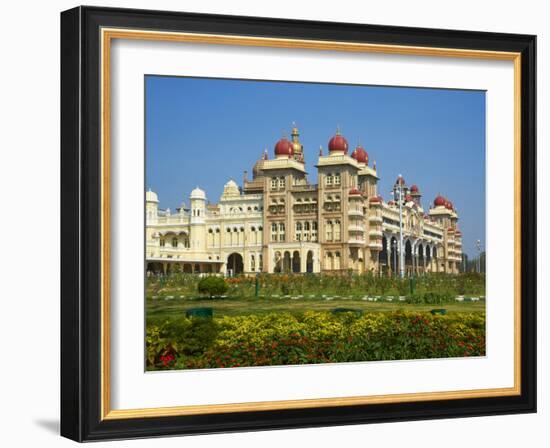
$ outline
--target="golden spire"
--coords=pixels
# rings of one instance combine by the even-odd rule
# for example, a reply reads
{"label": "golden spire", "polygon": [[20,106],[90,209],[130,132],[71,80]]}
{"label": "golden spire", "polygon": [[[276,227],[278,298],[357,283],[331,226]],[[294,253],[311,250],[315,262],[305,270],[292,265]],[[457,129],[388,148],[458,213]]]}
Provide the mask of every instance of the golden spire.
{"label": "golden spire", "polygon": [[292,125],[292,130],[291,135],[293,147],[294,159],[298,161],[303,163],[304,159],[303,154],[303,146],[300,142],[299,137],[299,131],[295,122],[293,122]]}

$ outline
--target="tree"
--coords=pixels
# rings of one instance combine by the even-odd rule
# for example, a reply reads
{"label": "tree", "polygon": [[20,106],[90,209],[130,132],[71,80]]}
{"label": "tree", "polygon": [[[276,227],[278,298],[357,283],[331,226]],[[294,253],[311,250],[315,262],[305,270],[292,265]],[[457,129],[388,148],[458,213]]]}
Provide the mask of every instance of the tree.
{"label": "tree", "polygon": [[222,277],[209,276],[201,279],[198,284],[198,290],[199,294],[207,294],[211,298],[223,295],[227,291],[228,287],[225,281]]}

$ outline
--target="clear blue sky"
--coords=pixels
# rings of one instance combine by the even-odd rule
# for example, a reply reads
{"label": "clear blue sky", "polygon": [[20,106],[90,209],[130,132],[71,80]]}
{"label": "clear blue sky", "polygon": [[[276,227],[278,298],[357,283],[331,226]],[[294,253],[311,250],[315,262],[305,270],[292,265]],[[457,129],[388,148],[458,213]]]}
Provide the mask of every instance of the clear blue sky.
{"label": "clear blue sky", "polygon": [[326,154],[329,140],[339,125],[352,150],[359,141],[369,153],[370,165],[375,160],[380,178],[379,191],[386,201],[390,198],[389,192],[398,174],[402,174],[409,185],[417,183],[423,196],[422,201],[426,210],[438,193],[448,196],[458,210],[465,252],[472,256],[476,255],[475,242],[479,238],[485,244],[485,92],[437,89],[361,86],[326,84],[228,80],[176,77],[147,76],[145,80],[146,92],[146,187],[158,193],[161,207],[175,209],[184,201],[188,206],[190,191],[198,185],[205,190],[209,201],[217,202],[226,181],[232,178],[240,184],[245,168],[251,174],[252,166],[267,146],[270,159],[276,142],[285,132],[289,136],[293,120],[300,130],[310,182],[316,183],[315,166],[321,144]]}

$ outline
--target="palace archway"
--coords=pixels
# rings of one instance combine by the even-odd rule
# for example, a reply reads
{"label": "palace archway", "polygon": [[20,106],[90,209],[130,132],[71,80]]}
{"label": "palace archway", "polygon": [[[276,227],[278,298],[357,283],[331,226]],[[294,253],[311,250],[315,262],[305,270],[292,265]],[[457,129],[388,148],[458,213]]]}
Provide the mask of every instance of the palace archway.
{"label": "palace archway", "polygon": [[306,272],[309,273],[313,273],[313,253],[312,251],[308,251],[307,255],[306,264]]}
{"label": "palace archway", "polygon": [[299,273],[300,271],[301,262],[300,258],[300,254],[298,251],[294,251],[293,255],[292,256],[292,272],[295,273]]}
{"label": "palace archway", "polygon": [[230,254],[227,260],[227,271],[231,270],[232,275],[237,275],[243,273],[243,258],[241,254],[237,253],[233,253],[231,254]]}

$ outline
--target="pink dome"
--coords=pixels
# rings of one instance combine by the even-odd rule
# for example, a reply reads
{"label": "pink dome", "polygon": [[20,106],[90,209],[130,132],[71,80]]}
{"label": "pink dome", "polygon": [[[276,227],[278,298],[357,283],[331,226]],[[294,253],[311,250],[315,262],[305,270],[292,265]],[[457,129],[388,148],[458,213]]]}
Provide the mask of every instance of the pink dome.
{"label": "pink dome", "polygon": [[289,156],[289,157],[293,155],[293,146],[291,142],[287,139],[283,137],[282,139],[281,139],[276,143],[274,151],[276,156]]}
{"label": "pink dome", "polygon": [[434,206],[445,206],[447,202],[447,201],[443,196],[439,195],[435,198],[434,202]]}
{"label": "pink dome", "polygon": [[335,151],[340,152],[344,152],[346,155],[348,151],[348,143],[345,137],[344,137],[337,131],[336,135],[333,136],[330,140],[328,144],[329,150],[329,152],[333,152]]}
{"label": "pink dome", "polygon": [[363,147],[359,145],[355,149],[352,153],[351,156],[353,158],[358,162],[368,164],[368,154],[364,149]]}

